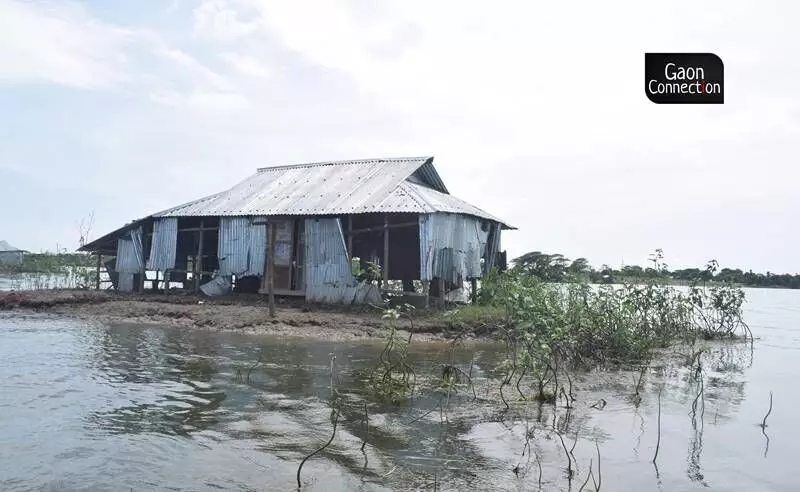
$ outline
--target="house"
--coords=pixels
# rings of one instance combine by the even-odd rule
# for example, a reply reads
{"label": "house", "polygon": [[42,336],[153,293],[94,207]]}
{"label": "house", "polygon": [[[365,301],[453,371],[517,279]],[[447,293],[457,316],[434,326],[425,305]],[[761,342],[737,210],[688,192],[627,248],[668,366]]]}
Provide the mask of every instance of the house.
{"label": "house", "polygon": [[[301,296],[313,302],[366,302],[366,285],[354,275],[351,260],[362,266],[380,265],[379,281],[384,287],[401,280],[405,291],[413,289],[415,279],[429,287],[431,296],[456,288],[465,281],[479,278],[501,259],[500,231],[514,228],[486,212],[450,194],[434,166],[432,157],[411,157],[325,162],[262,168],[232,188],[138,219],[82,247],[81,251],[117,256],[113,265],[118,290],[144,289],[144,278],[165,278],[209,293],[235,285],[234,291],[264,293],[271,277],[275,294]],[[146,272],[162,272],[162,277],[142,275]]]}
{"label": "house", "polygon": [[0,265],[21,265],[23,261],[23,256],[28,252],[15,247],[3,240],[0,240]]}

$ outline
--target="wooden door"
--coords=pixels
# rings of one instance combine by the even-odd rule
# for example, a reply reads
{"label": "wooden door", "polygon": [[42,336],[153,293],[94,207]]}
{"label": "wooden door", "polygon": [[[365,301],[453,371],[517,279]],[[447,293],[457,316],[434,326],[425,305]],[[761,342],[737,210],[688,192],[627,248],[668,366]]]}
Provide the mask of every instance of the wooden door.
{"label": "wooden door", "polygon": [[304,292],[305,290],[305,284],[304,280],[305,274],[305,266],[304,262],[305,254],[304,250],[305,246],[304,227],[304,219],[297,219],[295,222],[295,233],[294,237],[295,241],[295,245],[293,261],[293,289],[297,291]]}
{"label": "wooden door", "polygon": [[273,285],[276,290],[282,290],[287,291],[291,289],[292,285],[292,261],[294,241],[293,240],[293,227],[294,221],[290,220],[274,220],[275,228],[275,233],[273,249],[274,257],[274,270],[275,276]]}

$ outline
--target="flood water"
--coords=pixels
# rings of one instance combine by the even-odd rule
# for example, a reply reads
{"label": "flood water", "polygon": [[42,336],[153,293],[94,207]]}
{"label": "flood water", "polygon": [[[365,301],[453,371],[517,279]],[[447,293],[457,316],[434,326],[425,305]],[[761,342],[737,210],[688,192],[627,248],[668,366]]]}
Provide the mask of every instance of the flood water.
{"label": "flood water", "polygon": [[[330,439],[331,354],[335,354],[335,385],[348,401],[331,446],[307,461],[301,472],[305,490],[538,490],[541,475],[541,490],[578,490],[588,476],[590,462],[603,490],[796,490],[795,456],[800,455],[800,425],[794,415],[799,403],[794,384],[800,369],[800,291],[748,290],[746,317],[757,339],[754,344],[710,344],[702,396],[693,407],[699,387],[679,364],[666,364],[646,376],[640,405],[633,405],[634,374],[621,372],[574,375],[575,408],[514,404],[510,412],[492,399],[497,385],[487,380],[498,373],[503,348],[489,345],[458,349],[454,361],[475,376],[477,402],[469,390],[453,395],[443,411],[434,392],[395,408],[368,401],[369,430],[364,454],[360,447],[366,434],[360,397],[367,395],[356,370],[372,368],[382,345],[362,342],[336,343],[183,330],[157,326],[93,324],[44,316],[0,315],[0,490],[293,490],[299,461]],[[434,374],[451,355],[446,344],[413,345],[412,352],[418,374]],[[569,484],[564,448],[574,445],[574,477]],[[661,435],[656,468],[652,462],[658,436],[658,394],[661,390]],[[765,433],[759,425],[769,406],[770,390],[775,400]],[[244,377],[263,349],[263,361]],[[506,397],[514,398],[516,389],[505,388]],[[603,398],[605,407],[589,407]],[[530,437],[531,454],[526,448],[526,432]]]}

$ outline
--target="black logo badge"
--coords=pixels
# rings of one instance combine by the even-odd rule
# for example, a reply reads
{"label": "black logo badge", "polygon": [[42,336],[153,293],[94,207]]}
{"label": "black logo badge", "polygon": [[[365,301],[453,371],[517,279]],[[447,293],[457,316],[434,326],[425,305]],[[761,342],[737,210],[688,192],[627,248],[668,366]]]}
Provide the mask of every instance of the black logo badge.
{"label": "black logo badge", "polygon": [[658,104],[724,104],[724,83],[723,78],[724,66],[721,58],[712,53],[645,53],[645,91],[649,100]]}

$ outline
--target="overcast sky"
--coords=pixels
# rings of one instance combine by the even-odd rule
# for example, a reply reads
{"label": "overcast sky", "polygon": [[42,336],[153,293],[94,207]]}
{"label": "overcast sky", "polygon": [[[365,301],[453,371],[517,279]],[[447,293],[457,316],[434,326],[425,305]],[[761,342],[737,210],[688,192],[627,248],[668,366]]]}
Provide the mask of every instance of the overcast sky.
{"label": "overcast sky", "polygon": [[[671,267],[700,265],[715,257],[721,265],[793,273],[800,271],[800,192],[800,55],[800,3],[788,1],[608,1],[565,2],[258,0],[0,1],[0,238],[29,251],[77,246],[79,219],[95,211],[94,238],[131,220],[231,186],[262,166],[339,159],[431,155],[450,192],[517,226],[502,239],[511,256],[534,250],[586,257],[594,264],[644,263],[653,248],[662,248]],[[655,105],[644,93],[644,52],[715,52],[725,63],[725,105]]]}

